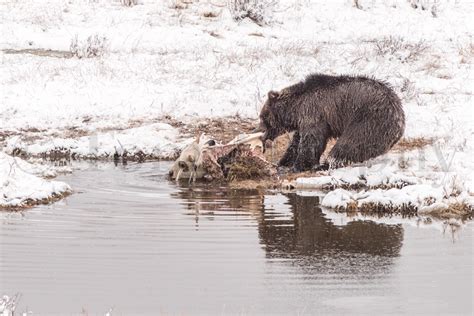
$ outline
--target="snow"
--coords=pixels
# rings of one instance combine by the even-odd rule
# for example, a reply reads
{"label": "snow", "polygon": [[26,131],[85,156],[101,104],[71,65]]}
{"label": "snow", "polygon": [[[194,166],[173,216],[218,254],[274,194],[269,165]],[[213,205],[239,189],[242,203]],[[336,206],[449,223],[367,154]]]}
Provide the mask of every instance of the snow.
{"label": "snow", "polygon": [[[337,226],[345,226],[353,222],[360,221],[372,221],[376,223],[388,225],[407,225],[419,228],[426,228],[435,229],[443,233],[450,232],[459,236],[460,231],[466,227],[465,223],[461,220],[454,219],[444,220],[438,220],[431,217],[420,215],[413,218],[409,218],[396,215],[388,216],[366,215],[368,214],[354,213],[348,214],[345,212],[338,212],[328,209],[323,208],[322,211],[327,219]],[[453,235],[452,236],[455,240],[457,237]]]}
{"label": "snow", "polygon": [[[447,209],[450,204],[462,203],[474,208],[473,188],[471,179],[472,171],[453,166],[445,170],[433,161],[426,159],[430,155],[424,155],[423,161],[412,156],[416,153],[410,152],[402,155],[393,153],[373,159],[362,166],[340,168],[328,172],[323,176],[296,179],[295,184],[296,189],[302,190],[334,190],[327,193],[321,202],[323,206],[336,209],[355,207],[362,209],[380,205],[380,211],[389,210],[395,211],[407,208],[415,209],[420,213],[442,208]],[[398,164],[400,159],[412,161],[420,164],[415,168],[400,168]]]}
{"label": "snow", "polygon": [[359,187],[357,186],[371,187],[390,186],[394,187],[403,186],[407,184],[414,184],[418,182],[418,178],[401,174],[396,172],[397,168],[395,166],[384,163],[379,163],[369,166],[360,166],[352,167],[352,166],[329,171],[326,175],[315,177],[300,178],[296,179],[295,185],[297,189],[329,189],[333,187]]}
{"label": "snow", "polygon": [[76,158],[86,158],[111,157],[115,154],[122,156],[125,152],[129,155],[133,155],[141,153],[151,158],[168,159],[176,157],[178,153],[190,140],[178,140],[179,134],[177,129],[168,124],[162,123],[152,124],[120,131],[99,132],[93,135],[76,138],[51,138],[29,145],[22,141],[20,136],[10,137],[6,143],[5,151],[11,153],[15,150],[19,150],[30,155],[38,156],[44,153],[48,154],[55,151],[68,152]]}
{"label": "snow", "polygon": [[0,152],[0,207],[19,207],[36,202],[65,194],[71,191],[71,187],[67,184],[63,182],[45,180],[33,174],[41,170],[37,167],[30,164],[18,158],[12,157],[4,153]]}
{"label": "snow", "polygon": [[408,185],[400,189],[396,188],[392,188],[388,190],[378,189],[365,191],[355,192],[339,188],[327,193],[321,201],[322,206],[335,209],[344,209],[350,207],[356,207],[359,209],[369,209],[374,210],[378,208],[382,211],[397,211],[409,208],[416,209],[420,214],[427,213],[442,209],[448,209],[450,204],[459,203],[463,203],[474,207],[474,199],[465,192],[455,197],[447,196],[443,188],[424,184],[418,184],[416,185]]}
{"label": "snow", "polygon": [[[364,74],[388,81],[402,98],[407,119],[405,139],[425,138],[433,141],[431,145],[405,152],[392,152],[368,164],[334,171],[319,178],[297,180],[297,185],[305,189],[338,188],[372,190],[375,197],[393,202],[391,193],[404,194],[403,199],[418,199],[427,190],[435,194],[440,186],[446,192],[460,192],[472,196],[474,192],[474,155],[472,113],[472,84],[474,53],[471,24],[474,8],[469,1],[435,1],[428,10],[413,9],[406,0],[376,1],[360,1],[363,10],[355,9],[349,0],[324,1],[281,0],[274,10],[268,10],[267,25],[259,26],[247,19],[237,22],[233,20],[224,0],[195,1],[177,8],[177,2],[145,0],[132,7],[124,7],[118,0],[71,1],[7,0],[0,3],[1,24],[0,57],[0,144],[5,152],[11,153],[16,149],[36,156],[56,150],[68,151],[80,157],[109,157],[117,152],[142,153],[154,158],[171,158],[190,141],[181,139],[179,130],[165,123],[170,119],[185,123],[202,119],[237,115],[256,120],[268,90],[285,88],[314,72],[333,74]],[[86,57],[87,39],[95,37],[104,39],[97,57]],[[70,46],[76,39],[81,53],[71,57]],[[388,191],[414,185],[421,192]],[[59,50],[55,53],[38,53],[39,49]],[[216,17],[205,17],[211,11]],[[427,185],[430,189],[416,186]]]}
{"label": "snow", "polygon": [[[411,9],[405,1],[395,1],[396,8],[383,3],[366,4],[364,10],[354,9],[348,1],[282,1],[269,26],[261,27],[247,21],[235,23],[226,8],[213,6],[206,2],[191,4],[187,9],[179,10],[173,8],[166,2],[145,1],[143,5],[127,8],[114,1],[50,1],[2,1],[2,37],[1,48],[18,49],[42,48],[68,51],[76,34],[80,42],[92,35],[104,36],[108,43],[106,54],[100,58],[54,58],[23,54],[2,54],[2,83],[4,90],[3,129],[34,128],[61,128],[84,125],[83,119],[93,117],[86,125],[98,127],[124,126],[132,119],[148,119],[168,115],[181,119],[192,117],[213,117],[238,114],[256,118],[267,90],[282,88],[315,71],[330,73],[363,73],[386,79],[396,87],[401,88],[403,79],[408,78],[415,84],[415,93],[422,102],[430,102],[430,108],[444,107],[455,102],[457,106],[465,104],[466,93],[472,91],[464,83],[469,75],[468,64],[460,64],[459,45],[467,45],[472,37],[467,27],[472,6],[462,3],[441,5],[439,17],[434,19],[426,12]],[[410,43],[424,40],[431,48],[427,57],[407,62],[398,55],[405,55],[405,49],[381,56],[374,54],[374,41],[390,36],[399,37]],[[436,73],[428,73],[423,68],[432,57],[440,65],[434,70],[449,72],[451,79],[439,79]],[[412,125],[431,124],[434,116],[423,113],[423,121],[409,115],[409,132],[420,129]],[[449,103],[432,100],[448,90],[452,99]],[[415,100],[409,100],[407,110],[420,107]],[[216,12],[217,18],[203,18],[205,11]]]}

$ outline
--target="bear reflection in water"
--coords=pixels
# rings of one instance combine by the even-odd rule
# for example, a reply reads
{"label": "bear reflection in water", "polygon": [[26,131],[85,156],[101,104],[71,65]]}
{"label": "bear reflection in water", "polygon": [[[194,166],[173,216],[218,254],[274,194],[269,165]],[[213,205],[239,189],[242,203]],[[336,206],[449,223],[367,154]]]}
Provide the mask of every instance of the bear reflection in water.
{"label": "bear reflection in water", "polygon": [[231,212],[249,216],[249,220],[257,221],[259,238],[268,259],[291,259],[304,265],[318,266],[322,268],[332,264],[343,265],[346,272],[350,273],[353,268],[365,270],[369,269],[373,272],[382,272],[387,265],[391,265],[394,258],[399,256],[403,240],[403,229],[401,225],[389,225],[377,223],[370,221],[357,221],[351,222],[344,226],[338,226],[324,216],[323,212],[319,206],[319,198],[289,194],[264,195],[256,190],[234,190],[227,188],[217,188],[204,185],[200,187],[181,187],[173,196],[183,201],[189,211],[187,214],[194,217],[198,226],[200,219],[204,218],[212,220]]}

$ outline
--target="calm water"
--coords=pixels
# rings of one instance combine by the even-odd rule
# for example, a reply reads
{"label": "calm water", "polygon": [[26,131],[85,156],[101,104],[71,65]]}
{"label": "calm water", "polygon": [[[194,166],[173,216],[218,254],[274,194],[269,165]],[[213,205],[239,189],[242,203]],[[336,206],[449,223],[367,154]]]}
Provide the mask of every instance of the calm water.
{"label": "calm water", "polygon": [[37,207],[20,214],[0,213],[0,294],[23,293],[17,311],[31,311],[36,315],[80,315],[84,309],[90,315],[103,315],[113,306],[113,315],[179,315],[210,314],[227,315],[293,314],[300,315],[329,314],[458,314],[469,315],[473,313],[473,224],[469,224],[454,236],[431,228],[419,228],[405,224],[383,224],[370,221],[357,221],[344,226],[336,226],[318,206],[318,198],[287,194],[264,195],[256,191],[239,191],[203,185],[179,186],[166,180],[167,163],[147,163],[115,167],[111,164],[94,166],[59,178],[71,184],[77,193],[54,205]]}

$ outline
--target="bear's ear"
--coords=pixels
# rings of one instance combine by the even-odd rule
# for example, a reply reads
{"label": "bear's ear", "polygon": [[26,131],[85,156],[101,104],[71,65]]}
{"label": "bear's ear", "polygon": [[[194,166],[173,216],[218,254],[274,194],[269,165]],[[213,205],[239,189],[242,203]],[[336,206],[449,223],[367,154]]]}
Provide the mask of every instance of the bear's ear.
{"label": "bear's ear", "polygon": [[269,91],[268,96],[269,99],[272,100],[277,99],[279,96],[280,95],[279,92],[275,91],[271,90],[273,91]]}

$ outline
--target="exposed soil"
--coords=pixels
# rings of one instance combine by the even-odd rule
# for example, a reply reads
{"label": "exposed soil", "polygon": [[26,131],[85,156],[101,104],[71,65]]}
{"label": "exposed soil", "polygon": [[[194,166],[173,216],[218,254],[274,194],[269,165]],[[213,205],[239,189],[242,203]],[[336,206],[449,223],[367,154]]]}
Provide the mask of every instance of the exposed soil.
{"label": "exposed soil", "polygon": [[401,152],[404,151],[408,151],[420,148],[433,144],[434,140],[434,139],[419,137],[421,138],[414,138],[406,139],[408,138],[403,138],[397,143],[396,143],[392,149],[392,151],[397,151]]}
{"label": "exposed soil", "polygon": [[246,133],[250,133],[258,126],[258,120],[253,120],[245,119],[238,117],[223,117],[225,118],[210,119],[206,119],[198,121],[185,125],[181,123],[174,122],[175,125],[169,123],[169,124],[180,128],[182,135],[186,137],[195,137],[203,133],[215,139],[224,144],[230,141],[240,134]]}
{"label": "exposed soil", "polygon": [[32,48],[28,49],[3,49],[2,51],[6,54],[27,54],[44,57],[65,58],[71,58],[74,56],[71,52],[67,51],[55,50],[47,49],[35,48]]}
{"label": "exposed soil", "polygon": [[[148,124],[159,122],[167,123],[179,129],[183,138],[194,137],[203,133],[222,143],[226,143],[243,133],[250,133],[258,126],[258,120],[245,119],[240,117],[227,117],[215,119],[205,119],[186,124],[171,117],[167,116],[146,120],[132,120],[122,129],[139,127]],[[238,176],[230,177],[229,186],[238,189],[294,189],[290,183],[300,177],[314,177],[327,175],[327,171],[291,173],[280,174],[271,177],[261,176],[259,172],[251,168],[248,170],[239,165],[245,170],[234,170]],[[267,142],[264,155],[266,160],[276,165],[285,152],[293,136],[293,133],[285,133],[272,142]],[[460,203],[451,205],[449,209],[437,211],[429,215],[440,219],[457,218],[467,218],[472,217],[473,211],[470,206]],[[387,214],[396,213],[406,215],[414,215],[418,211],[410,207],[401,209],[381,211],[380,205],[366,205],[362,208],[349,208],[339,211],[356,212],[373,215],[382,213]],[[427,146],[433,143],[434,139],[420,138],[404,139],[399,141],[391,150],[397,152],[413,150]],[[105,157],[105,159],[114,158],[116,163],[130,161],[142,162],[155,159],[139,153],[122,157]],[[77,159],[67,150],[59,150],[52,153],[44,153],[43,158],[50,160]],[[60,136],[74,138],[88,135],[88,132],[78,127],[73,126],[64,131]],[[19,131],[31,142],[39,138],[44,131],[33,128]],[[39,204],[51,203],[65,196],[56,196],[45,201],[28,201],[26,207],[30,207]],[[321,159],[325,160],[329,152],[337,141],[331,138]],[[19,132],[2,131],[0,135],[0,142]],[[241,175],[247,172],[253,174],[258,174],[258,179],[250,179]],[[25,153],[18,151],[12,154],[28,158]],[[349,187],[345,189],[360,189],[356,187]],[[334,188],[326,188],[329,190]]]}

